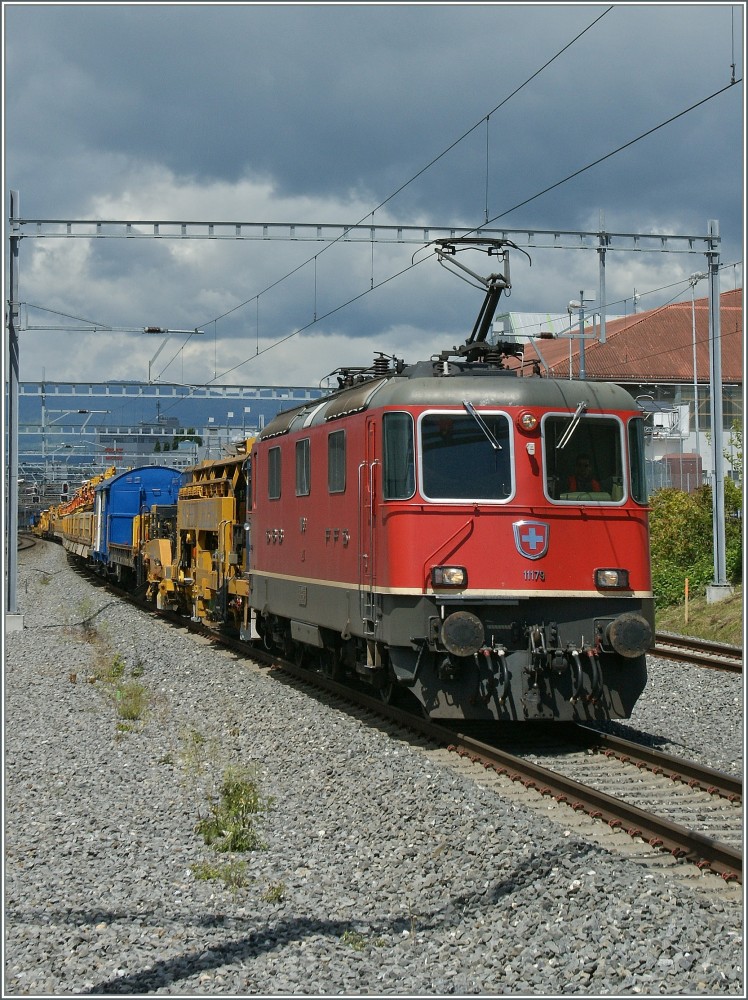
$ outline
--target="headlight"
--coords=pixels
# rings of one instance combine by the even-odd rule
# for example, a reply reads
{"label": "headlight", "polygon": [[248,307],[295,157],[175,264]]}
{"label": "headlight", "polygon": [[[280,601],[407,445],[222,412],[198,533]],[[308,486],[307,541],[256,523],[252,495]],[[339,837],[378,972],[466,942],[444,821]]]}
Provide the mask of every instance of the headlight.
{"label": "headlight", "polygon": [[467,573],[465,567],[453,566],[437,566],[432,568],[431,574],[432,584],[434,588],[442,587],[461,588],[467,586]]}
{"label": "headlight", "polygon": [[534,431],[538,424],[538,419],[535,415],[528,411],[522,411],[518,416],[516,421],[519,428],[524,431],[529,432]]}
{"label": "headlight", "polygon": [[617,568],[601,568],[594,571],[595,586],[601,589],[627,589],[629,586],[629,570]]}

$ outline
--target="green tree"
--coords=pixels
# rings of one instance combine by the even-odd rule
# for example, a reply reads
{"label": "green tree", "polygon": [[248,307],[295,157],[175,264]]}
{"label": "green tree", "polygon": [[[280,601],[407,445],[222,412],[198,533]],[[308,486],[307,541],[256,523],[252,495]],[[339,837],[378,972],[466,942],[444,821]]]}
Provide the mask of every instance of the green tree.
{"label": "green tree", "polygon": [[201,436],[195,433],[195,428],[191,427],[184,433],[177,434],[174,438],[172,446],[173,450],[177,450],[179,444],[184,441],[194,441],[198,446],[202,446],[203,441]]}
{"label": "green tree", "polygon": [[[713,548],[712,491],[710,486],[704,486],[690,494],[670,488],[656,491],[651,498],[650,537],[653,583],[656,604],[661,607],[677,603],[683,599],[685,577],[689,578],[689,588],[692,593],[704,592],[707,584],[713,580]],[[740,582],[742,570],[742,492],[731,480],[725,480],[725,530],[726,568],[729,582]]]}

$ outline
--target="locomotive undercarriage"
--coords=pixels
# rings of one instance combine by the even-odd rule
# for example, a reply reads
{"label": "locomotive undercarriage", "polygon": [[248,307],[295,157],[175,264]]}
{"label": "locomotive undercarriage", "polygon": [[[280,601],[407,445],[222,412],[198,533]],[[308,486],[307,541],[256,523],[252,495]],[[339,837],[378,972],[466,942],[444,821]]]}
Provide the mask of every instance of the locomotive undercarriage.
{"label": "locomotive undercarriage", "polygon": [[[651,633],[646,619],[623,610],[616,615],[607,604],[596,612],[587,603],[575,610],[567,606],[553,609],[552,602],[544,602],[544,618],[538,618],[539,604],[533,601],[532,618],[519,603],[515,608],[440,608],[441,614],[429,619],[429,635],[420,647],[430,655],[421,674],[413,670],[415,685],[421,684],[418,696],[429,715],[437,717],[530,720],[599,720],[628,717],[646,682],[646,651]],[[631,636],[630,646],[625,648],[623,634]],[[396,654],[406,668],[407,657]],[[637,642],[642,650],[631,656]]]}
{"label": "locomotive undercarriage", "polygon": [[389,701],[399,691],[407,691],[429,717],[448,719],[594,721],[629,717],[646,683],[646,651],[651,642],[651,619],[630,611],[627,599],[572,599],[474,604],[385,596],[377,601],[377,621],[345,619],[342,628],[328,618],[325,626],[311,625],[301,617],[286,617],[270,612],[271,601],[256,615],[257,630],[266,644],[337,679],[354,678],[367,682]]}
{"label": "locomotive undercarriage", "polygon": [[500,644],[486,645],[470,657],[432,653],[412,686],[428,715],[437,718],[528,720],[588,721],[627,717],[646,681],[646,661],[643,655],[623,665],[617,655],[603,654],[592,645],[570,643],[564,647],[548,648],[543,641],[544,625],[527,626],[528,648],[510,651]]}

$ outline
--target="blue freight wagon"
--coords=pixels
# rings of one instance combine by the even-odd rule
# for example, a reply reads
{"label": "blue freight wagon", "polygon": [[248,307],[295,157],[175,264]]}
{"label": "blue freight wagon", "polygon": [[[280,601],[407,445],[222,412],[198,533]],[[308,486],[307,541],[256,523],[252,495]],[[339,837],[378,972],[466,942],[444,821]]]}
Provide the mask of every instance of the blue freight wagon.
{"label": "blue freight wagon", "polygon": [[119,579],[127,572],[138,572],[144,543],[148,540],[151,510],[153,506],[176,506],[178,494],[183,478],[178,470],[162,466],[144,466],[125,471],[103,482],[96,488],[94,501],[92,561]]}

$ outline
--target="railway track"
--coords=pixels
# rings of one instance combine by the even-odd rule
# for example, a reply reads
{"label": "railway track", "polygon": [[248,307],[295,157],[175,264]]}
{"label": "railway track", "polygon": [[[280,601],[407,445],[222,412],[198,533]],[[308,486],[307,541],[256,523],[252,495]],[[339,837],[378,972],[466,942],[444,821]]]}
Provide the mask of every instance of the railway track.
{"label": "railway track", "polygon": [[36,544],[36,537],[26,532],[20,532],[18,536],[18,552],[33,548]]}
{"label": "railway track", "polygon": [[[639,840],[656,851],[664,852],[722,876],[724,880],[742,882],[742,779],[581,725],[554,725],[529,733],[521,724],[498,734],[496,727],[471,726],[469,731],[423,718],[273,655],[209,633],[214,640],[279,670],[310,687],[323,690],[345,703],[364,710],[373,719],[386,719],[443,747],[479,766],[505,776],[540,794]],[[190,628],[200,632],[204,627],[190,623]]]}
{"label": "railway track", "polygon": [[580,725],[553,724],[549,727],[516,725],[502,728],[435,722],[320,674],[177,615],[164,615],[109,584],[108,589],[159,618],[171,619],[172,623],[263,664],[311,690],[322,691],[349,709],[352,705],[374,723],[385,721],[446,749],[472,765],[519,783],[526,791],[544,797],[641,842],[655,853],[664,852],[722,876],[725,881],[742,882],[742,781],[722,772]]}
{"label": "railway track", "polygon": [[730,775],[581,725],[565,727],[558,733],[555,727],[542,738],[534,734],[532,746],[523,748],[515,737],[509,737],[509,753],[505,737],[487,739],[485,743],[461,733],[457,753],[474,755],[484,767],[492,767],[529,787],[624,832],[654,848],[658,848],[723,876],[727,880],[742,881],[742,780]]}
{"label": "railway track", "polygon": [[665,632],[657,632],[655,636],[655,644],[649,653],[664,658],[688,662],[699,666],[703,666],[735,673],[742,673],[743,651],[741,647],[687,637]]}

